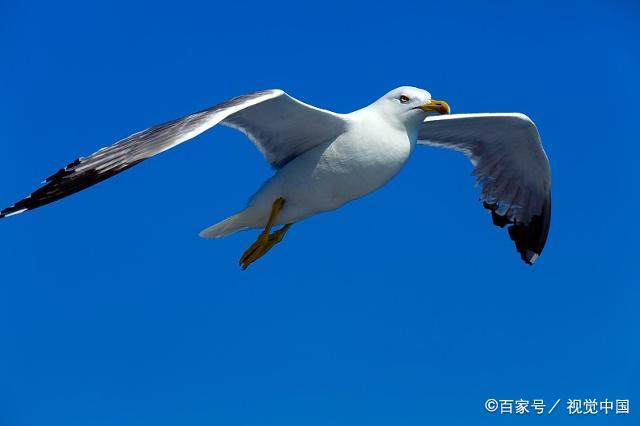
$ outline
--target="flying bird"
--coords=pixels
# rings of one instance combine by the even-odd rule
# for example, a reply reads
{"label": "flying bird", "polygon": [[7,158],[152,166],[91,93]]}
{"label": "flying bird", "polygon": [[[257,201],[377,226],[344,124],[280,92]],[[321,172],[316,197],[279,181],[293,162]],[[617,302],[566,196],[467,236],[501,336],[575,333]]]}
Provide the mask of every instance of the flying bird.
{"label": "flying bird", "polygon": [[263,229],[255,242],[242,254],[239,264],[245,269],[281,241],[292,224],[319,213],[336,209],[385,185],[404,167],[418,144],[452,149],[464,153],[472,162],[477,183],[481,186],[480,202],[490,212],[494,225],[507,228],[523,261],[532,265],[540,255],[546,242],[550,224],[551,204],[551,180],[549,163],[535,125],[526,115],[515,113],[452,114],[446,101],[433,100],[430,93],[418,88],[405,86],[393,90],[368,106],[347,114],[336,113],[306,104],[277,89],[256,92],[236,97],[204,110],[136,133],[88,156],[79,158],[45,180],[44,185],[25,198],[0,212],[0,218],[18,214],[50,203],[82,190],[113,176],[153,156],[191,139],[218,124],[231,127],[244,133],[256,146],[275,172],[251,198],[244,210],[202,231],[199,235],[205,238],[220,238],[245,229]]}

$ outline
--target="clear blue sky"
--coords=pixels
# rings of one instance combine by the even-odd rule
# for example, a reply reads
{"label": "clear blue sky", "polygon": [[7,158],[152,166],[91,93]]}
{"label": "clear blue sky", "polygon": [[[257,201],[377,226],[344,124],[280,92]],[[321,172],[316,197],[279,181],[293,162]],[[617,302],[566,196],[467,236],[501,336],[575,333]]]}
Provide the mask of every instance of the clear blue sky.
{"label": "clear blue sky", "polygon": [[636,1],[502,2],[371,2],[261,3],[229,2],[112,2],[98,7],[87,2],[22,2],[0,1],[0,114],[3,134],[0,149],[0,204],[11,204],[67,162],[140,129],[196,111],[238,94],[276,86],[313,105],[344,112],[362,107],[394,87],[407,84],[423,87],[459,112],[522,111],[536,121],[552,165],[554,206],[550,238],[544,254],[534,268],[523,265],[504,231],[494,227],[478,203],[469,163],[459,153],[421,148],[398,178],[383,189],[336,212],[318,216],[294,226],[283,243],[244,273],[236,266],[239,255],[256,238],[254,231],[215,241],[199,240],[196,232],[239,209],[271,172],[254,147],[234,130],[218,128],[83,193],[42,209],[0,222],[0,426],[173,425],[359,425],[638,424],[638,415],[570,419],[562,410],[545,418],[502,418],[484,412],[485,399],[631,398],[631,410],[640,410],[640,283],[637,265],[639,196],[637,186],[640,7]]}

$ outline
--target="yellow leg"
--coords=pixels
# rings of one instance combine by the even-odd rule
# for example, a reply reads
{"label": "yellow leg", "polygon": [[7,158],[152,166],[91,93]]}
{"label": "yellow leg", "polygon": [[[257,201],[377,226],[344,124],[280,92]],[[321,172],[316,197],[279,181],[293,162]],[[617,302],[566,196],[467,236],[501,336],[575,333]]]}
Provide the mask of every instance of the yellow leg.
{"label": "yellow leg", "polygon": [[291,224],[284,225],[280,230],[270,233],[271,229],[275,223],[279,212],[283,208],[285,201],[283,198],[279,198],[274,201],[269,219],[265,228],[258,238],[242,255],[239,262],[243,270],[244,270],[251,264],[268,252],[271,248],[282,240],[286,232],[291,226]]}

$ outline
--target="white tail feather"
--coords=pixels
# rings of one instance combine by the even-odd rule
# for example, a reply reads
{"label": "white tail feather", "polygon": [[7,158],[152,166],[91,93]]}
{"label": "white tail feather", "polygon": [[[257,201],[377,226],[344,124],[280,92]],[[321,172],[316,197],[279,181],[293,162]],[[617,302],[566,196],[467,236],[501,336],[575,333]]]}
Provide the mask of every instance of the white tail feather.
{"label": "white tail feather", "polygon": [[219,238],[224,237],[247,228],[247,226],[241,222],[241,213],[239,213],[205,229],[199,233],[200,237],[209,239],[214,238]]}

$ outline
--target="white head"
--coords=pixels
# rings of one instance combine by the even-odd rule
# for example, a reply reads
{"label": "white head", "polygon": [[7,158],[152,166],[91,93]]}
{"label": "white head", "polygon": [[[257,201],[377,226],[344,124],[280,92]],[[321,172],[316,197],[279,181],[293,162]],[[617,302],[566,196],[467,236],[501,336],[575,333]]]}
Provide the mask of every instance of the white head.
{"label": "white head", "polygon": [[409,86],[404,86],[395,89],[389,92],[372,105],[382,113],[384,117],[391,120],[393,124],[405,126],[408,129],[417,127],[429,113],[449,114],[450,110],[449,106],[445,101],[433,100],[430,93],[421,89]]}

